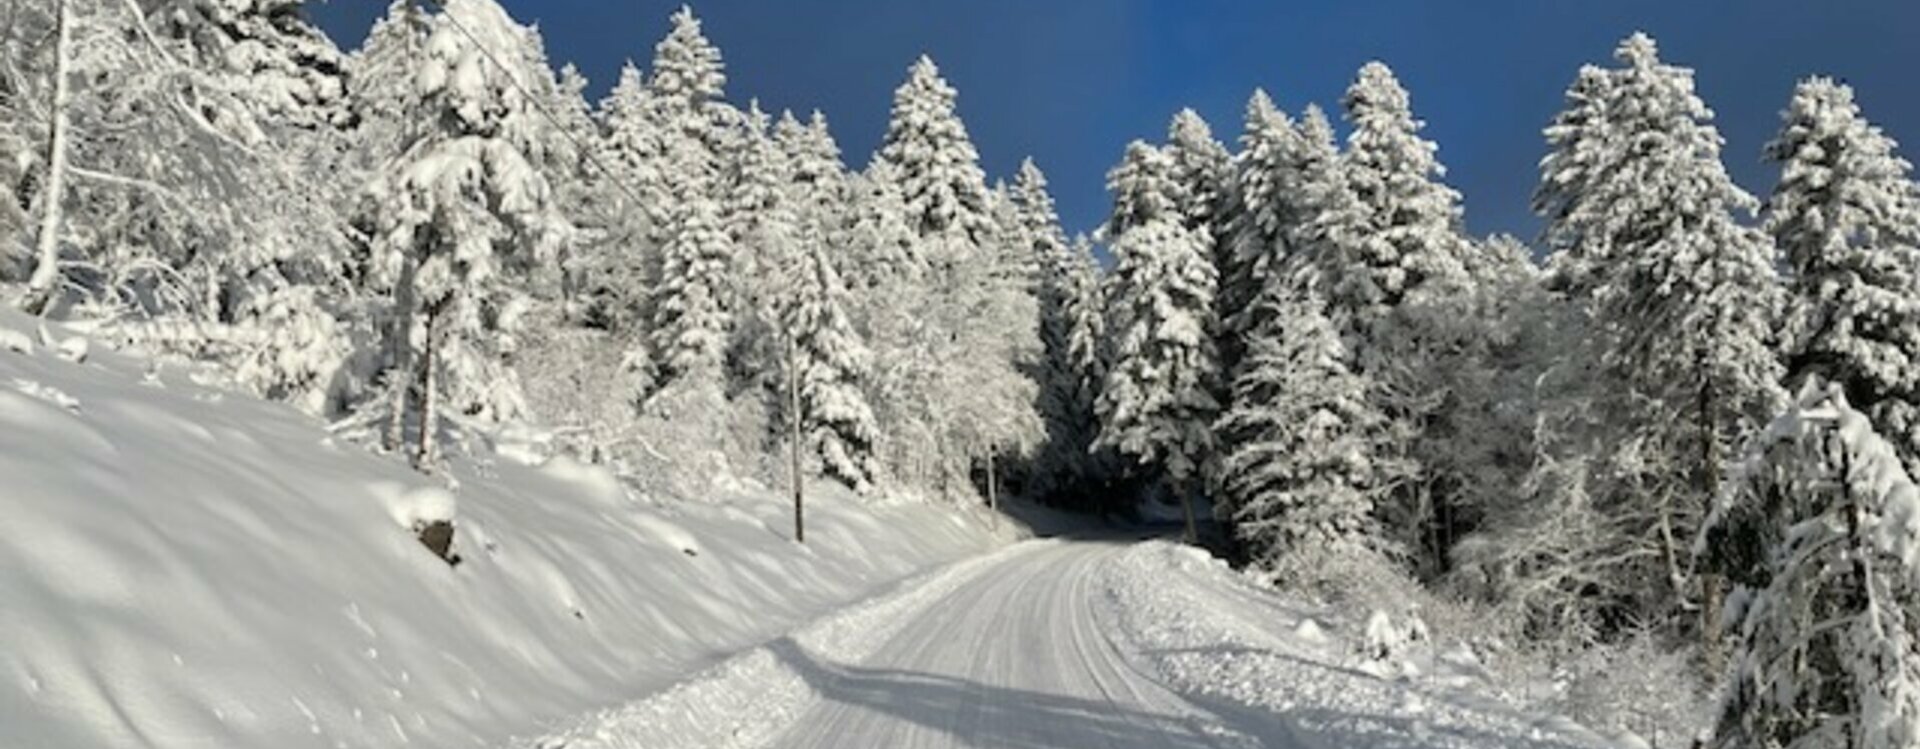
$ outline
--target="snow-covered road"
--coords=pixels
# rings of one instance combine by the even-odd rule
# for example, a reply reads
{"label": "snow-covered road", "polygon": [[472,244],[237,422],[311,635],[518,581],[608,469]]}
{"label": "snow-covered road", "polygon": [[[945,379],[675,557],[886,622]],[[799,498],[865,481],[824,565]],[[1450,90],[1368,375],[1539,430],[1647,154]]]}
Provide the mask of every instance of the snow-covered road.
{"label": "snow-covered road", "polygon": [[820,657],[793,640],[781,640],[770,649],[805,680],[817,698],[771,745],[796,749],[859,746],[917,749],[939,747],[1129,747],[1173,749],[1248,745],[1214,716],[1166,689],[1135,667],[1113,638],[1099,610],[1099,571],[1127,546],[1115,541],[1030,544],[931,604],[867,657],[849,663]]}
{"label": "snow-covered road", "polygon": [[[1496,686],[1482,669],[1423,654],[1399,664],[1364,662],[1353,644],[1358,629],[1343,618],[1263,589],[1202,551],[1172,543],[1123,539],[1049,539],[1023,542],[904,582],[893,590],[738,655],[661,693],[580,720],[520,746],[536,749],[750,749],[1003,747],[1013,749],[1153,748],[1394,749],[1594,749],[1605,742],[1561,718],[1522,712],[1491,698]],[[1419,663],[1444,673],[1408,679]]]}

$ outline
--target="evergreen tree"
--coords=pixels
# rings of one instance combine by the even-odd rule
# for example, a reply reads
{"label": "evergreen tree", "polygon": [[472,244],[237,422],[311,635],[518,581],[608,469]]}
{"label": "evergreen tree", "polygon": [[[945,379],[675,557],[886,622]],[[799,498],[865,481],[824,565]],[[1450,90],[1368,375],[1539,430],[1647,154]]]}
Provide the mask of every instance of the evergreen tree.
{"label": "evergreen tree", "polygon": [[775,142],[770,131],[770,119],[755,102],[750,104],[739,139],[740,148],[727,156],[727,181],[730,186],[723,213],[724,226],[736,249],[736,268],[740,298],[730,304],[749,314],[759,308],[758,301],[767,297],[766,285],[782,283],[781,276],[792,263],[794,206],[790,204],[791,163]]}
{"label": "evergreen tree", "polygon": [[674,203],[668,179],[667,139],[650,115],[652,107],[642,71],[630,63],[623,66],[617,81],[598,109],[601,136],[596,144],[597,162],[611,173],[593,175],[594,214],[602,232],[583,265],[584,285],[591,309],[589,316],[636,348],[649,316],[649,295],[660,271],[660,254],[672,225],[670,210]]}
{"label": "evergreen tree", "polygon": [[[1290,195],[1296,214],[1279,235],[1288,243],[1289,258],[1269,273],[1285,273],[1296,287],[1314,283],[1320,289],[1333,289],[1347,282],[1343,280],[1363,266],[1364,245],[1370,238],[1369,212],[1349,183],[1349,166],[1337,147],[1332,122],[1319,107],[1309,104],[1296,126],[1299,151],[1291,170],[1295,187],[1282,193]],[[1323,296],[1330,304],[1326,313],[1346,336],[1356,331],[1358,306],[1334,304],[1331,296]],[[1237,326],[1244,331],[1259,326],[1256,307]]]}
{"label": "evergreen tree", "polygon": [[416,430],[413,459],[422,469],[435,460],[440,402],[460,413],[495,419],[514,418],[523,409],[516,381],[504,360],[514,347],[512,336],[525,309],[524,282],[534,268],[552,257],[553,238],[564,222],[552,208],[549,183],[526,154],[542,137],[525,113],[532,104],[520,96],[511,71],[494,66],[486,56],[524,40],[523,31],[491,0],[449,0],[440,16],[432,17],[415,78],[420,105],[408,109],[433,113],[433,128],[372,186],[367,202],[373,215],[375,273],[392,292],[391,366],[387,380],[394,398],[387,442],[396,449],[406,429]]}
{"label": "evergreen tree", "polygon": [[286,126],[300,128],[337,127],[347,125],[345,59],[331,41],[305,17],[304,0],[144,0],[155,33],[183,41],[198,67],[220,70],[237,88],[236,94],[254,121],[264,127]]}
{"label": "evergreen tree", "polygon": [[648,86],[660,125],[675,129],[712,149],[722,139],[716,131],[725,121],[722,111],[726,78],[722,53],[704,36],[700,21],[688,6],[683,6],[670,17],[671,30],[655,47]]}
{"label": "evergreen tree", "polygon": [[1047,432],[1046,450],[1040,455],[1036,469],[1040,494],[1058,493],[1080,484],[1086,473],[1088,450],[1094,435],[1092,413],[1081,411],[1092,404],[1081,399],[1081,377],[1075,366],[1071,349],[1072,323],[1069,309],[1078,279],[1071,275],[1080,271],[1066,242],[1044,174],[1030,159],[1023,161],[1010,191],[1019,231],[1037,272],[1034,288],[1039,307],[1039,333],[1042,353],[1034,373],[1041,389],[1037,406]]}
{"label": "evergreen tree", "polygon": [[1232,171],[1232,157],[1224,146],[1215,139],[1208,123],[1189,107],[1178,112],[1170,123],[1165,149],[1172,163],[1172,178],[1180,187],[1180,196],[1184,203],[1178,208],[1189,230],[1203,235],[1209,245],[1209,259],[1221,266],[1226,246],[1223,242],[1234,206]]}
{"label": "evergreen tree", "polygon": [[1795,405],[1761,434],[1734,487],[1714,508],[1701,549],[1715,568],[1733,575],[1740,587],[1727,609],[1726,621],[1737,623],[1738,643],[1722,714],[1711,746],[1728,748],[1760,746],[1892,749],[1920,744],[1920,570],[1920,493],[1904,470],[1896,448],[1874,432],[1870,418],[1850,407],[1841,389],[1814,376]]}
{"label": "evergreen tree", "polygon": [[[1031,255],[1021,245],[1005,200],[997,205],[986,186],[976,151],[955,109],[957,93],[940,76],[931,60],[922,56],[896,93],[888,131],[869,171],[870,182],[893,181],[902,202],[909,243],[904,254],[906,276],[895,276],[894,296],[886,302],[911,312],[887,311],[868,320],[877,341],[885,341],[875,409],[899,417],[883,421],[882,432],[894,440],[896,475],[918,475],[953,491],[983,468],[991,476],[1006,451],[1022,452],[1039,441],[1040,424],[1033,407],[1037,385],[1023,369],[1038,357],[1038,311],[1019,269]],[[901,254],[884,233],[860,240],[883,266]],[[867,229],[892,231],[884,220]]]}
{"label": "evergreen tree", "polygon": [[910,68],[908,80],[896,91],[889,125],[876,159],[890,163],[907,208],[908,224],[919,238],[957,231],[977,245],[990,229],[988,195],[977,152],[955,110],[957,93],[941,76],[932,59],[923,56]]}
{"label": "evergreen tree", "polygon": [[1218,375],[1213,330],[1212,306],[1216,280],[1204,238],[1186,228],[1178,211],[1180,190],[1172,178],[1172,164],[1166,153],[1143,142],[1129,145],[1125,159],[1108,175],[1116,206],[1107,226],[1117,264],[1110,282],[1108,300],[1115,354],[1098,405],[1103,427],[1096,445],[1114,449],[1135,465],[1167,479],[1187,510],[1189,538],[1195,535],[1190,494],[1213,449],[1211,422],[1219,409],[1215,396]]}
{"label": "evergreen tree", "polygon": [[893,280],[922,276],[924,271],[914,247],[917,238],[908,222],[906,205],[892,166],[881,160],[876,161],[849,186],[851,215],[847,237],[852,261],[844,278],[850,287],[861,290],[878,288]]}
{"label": "evergreen tree", "polygon": [[1637,33],[1619,47],[1620,69],[1584,71],[1569,94],[1569,110],[1546,132],[1554,151],[1545,161],[1535,208],[1550,219],[1547,234],[1560,287],[1592,315],[1591,334],[1597,337],[1595,369],[1609,372],[1632,396],[1606,417],[1611,436],[1604,504],[1623,536],[1609,553],[1641,560],[1618,571],[1649,616],[1688,596],[1680,557],[1719,485],[1724,451],[1753,433],[1779,403],[1779,367],[1770,346],[1779,297],[1768,243],[1761,233],[1740,225],[1733,212],[1753,208],[1755,201],[1732,183],[1718,157],[1721,141],[1705,105],[1694,95],[1691,71],[1661,63],[1652,39]]}
{"label": "evergreen tree", "polygon": [[683,177],[671,221],[672,233],[663,249],[661,274],[653,303],[652,350],[660,387],[680,378],[693,378],[695,386],[718,386],[734,325],[728,300],[734,248],[720,221],[720,212],[701,181]]}
{"label": "evergreen tree", "polygon": [[1792,272],[1785,357],[1790,383],[1816,376],[1843,387],[1849,400],[1871,416],[1877,431],[1895,445],[1910,471],[1920,469],[1920,195],[1911,177],[1911,165],[1894,153],[1896,143],[1862,117],[1850,88],[1823,77],[1801,82],[1784,114],[1781,132],[1766,148],[1768,158],[1782,166],[1782,176],[1766,206],[1765,222]]}
{"label": "evergreen tree", "polygon": [[1435,156],[1437,146],[1418,135],[1424,124],[1412,114],[1409,96],[1386,65],[1375,61],[1364,65],[1342,102],[1352,130],[1344,157],[1345,182],[1356,198],[1365,223],[1355,249],[1359,265],[1349,268],[1329,286],[1330,303],[1346,309],[1363,330],[1421,288],[1436,284],[1443,288],[1460,282],[1465,272],[1462,261],[1466,244],[1458,232],[1461,214],[1459,193],[1437,180],[1446,172]]}
{"label": "evergreen tree", "polygon": [[1222,362],[1230,371],[1238,358],[1242,339],[1255,323],[1248,308],[1264,286],[1263,279],[1283,271],[1282,264],[1290,254],[1290,237],[1301,219],[1296,214],[1298,162],[1305,149],[1302,139],[1289,117],[1278,109],[1263,90],[1256,89],[1247,105],[1240,150],[1232,165],[1235,203],[1218,263],[1220,276],[1219,307],[1222,324]]}
{"label": "evergreen tree", "polygon": [[1368,383],[1353,370],[1350,355],[1323,311],[1323,304],[1312,291],[1296,292],[1273,282],[1255,303],[1265,308],[1262,327],[1251,333],[1243,368],[1232,384],[1232,405],[1215,426],[1222,443],[1223,510],[1256,564],[1269,565],[1287,553],[1315,547],[1349,544],[1377,547],[1380,543],[1372,509],[1382,485],[1376,454],[1383,418],[1368,400]]}
{"label": "evergreen tree", "polygon": [[868,491],[877,473],[876,454],[879,435],[876,420],[861,388],[871,353],[854,329],[845,310],[846,291],[826,254],[828,249],[817,222],[804,222],[793,284],[783,306],[783,327],[790,339],[787,366],[796,368],[800,412],[787,417],[799,419],[807,450],[820,459],[825,471],[857,491]]}

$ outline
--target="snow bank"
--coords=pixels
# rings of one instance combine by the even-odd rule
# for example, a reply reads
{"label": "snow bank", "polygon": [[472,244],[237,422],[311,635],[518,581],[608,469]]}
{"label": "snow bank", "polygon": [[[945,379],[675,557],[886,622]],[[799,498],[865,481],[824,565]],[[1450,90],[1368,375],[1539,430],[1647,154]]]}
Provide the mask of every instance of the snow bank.
{"label": "snow bank", "polygon": [[[1393,669],[1374,669],[1362,646],[1370,627],[1360,621],[1334,626],[1324,610],[1275,596],[1196,548],[1152,541],[1132,547],[1104,572],[1103,587],[1117,642],[1146,670],[1197,703],[1223,714],[1253,710],[1287,726],[1281,745],[1309,747],[1520,747],[1565,749],[1608,746],[1607,742],[1565,719],[1521,713],[1485,697],[1487,685],[1476,679],[1463,682],[1450,678],[1466,654],[1403,655]],[[1375,620],[1372,629],[1388,628],[1392,623]]]}
{"label": "snow bank", "polygon": [[[922,569],[977,553],[994,543],[981,522],[956,521],[950,508],[904,504],[875,508],[839,492],[810,495],[808,546],[790,543],[787,499],[752,489],[685,502],[635,498],[601,469],[562,461],[529,466],[514,458],[454,467],[457,494],[393,461],[330,439],[322,424],[286,407],[197,385],[194,371],[160,373],[103,347],[7,345],[0,360],[0,747],[464,747],[497,745],[664,688],[717,657],[770,638]],[[408,530],[414,522],[456,513],[458,568],[436,559]],[[17,341],[37,323],[0,310],[0,340]]]}

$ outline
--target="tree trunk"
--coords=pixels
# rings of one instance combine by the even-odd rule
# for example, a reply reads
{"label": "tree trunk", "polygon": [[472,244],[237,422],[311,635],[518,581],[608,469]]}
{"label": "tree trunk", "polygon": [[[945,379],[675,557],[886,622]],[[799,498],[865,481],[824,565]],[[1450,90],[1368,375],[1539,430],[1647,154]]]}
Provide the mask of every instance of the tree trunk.
{"label": "tree trunk", "polygon": [[[1708,514],[1720,490],[1720,469],[1717,446],[1717,426],[1713,408],[1715,400],[1712,376],[1705,376],[1702,380],[1699,396],[1699,407],[1701,414],[1701,455],[1703,474],[1704,505],[1702,519]],[[1700,624],[1702,635],[1703,658],[1710,673],[1718,674],[1723,667],[1720,625],[1720,587],[1718,575],[1702,573],[1699,577],[1700,597]]]}
{"label": "tree trunk", "polygon": [[1179,493],[1185,521],[1185,543],[1198,545],[1197,525],[1191,493],[1187,488],[1184,481],[1176,481],[1174,490]]}
{"label": "tree trunk", "polygon": [[425,322],[425,342],[421,367],[420,420],[416,452],[414,458],[414,468],[424,472],[431,472],[435,448],[435,417],[437,348],[437,323],[444,303],[436,302],[429,308]]}
{"label": "tree trunk", "polygon": [[43,194],[44,210],[37,240],[37,261],[28,283],[28,290],[22,301],[22,309],[30,314],[41,315],[50,307],[60,281],[59,258],[59,242],[68,165],[68,115],[71,93],[68,81],[72,50],[71,18],[68,0],[56,0],[56,42],[50,130],[48,142],[48,174]]}
{"label": "tree trunk", "polygon": [[798,355],[796,344],[790,338],[788,344],[787,381],[790,430],[790,472],[793,491],[794,515],[794,538],[797,543],[804,543],[804,514],[803,493],[801,404],[799,392]]}

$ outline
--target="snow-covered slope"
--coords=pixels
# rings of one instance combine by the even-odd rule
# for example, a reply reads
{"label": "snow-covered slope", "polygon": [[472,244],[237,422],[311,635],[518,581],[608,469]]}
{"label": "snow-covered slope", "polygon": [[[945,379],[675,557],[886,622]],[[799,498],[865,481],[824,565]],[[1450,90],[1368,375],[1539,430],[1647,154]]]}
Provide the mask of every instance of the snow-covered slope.
{"label": "snow-covered slope", "polygon": [[831,492],[810,495],[808,545],[791,544],[789,507],[776,493],[749,487],[700,498],[635,497],[600,469],[560,460],[534,467],[507,461],[457,467],[458,568],[433,557],[402,525],[409,512],[448,499],[427,476],[329,437],[322,423],[282,406],[196,384],[185,374],[147,376],[144,362],[95,349],[90,357],[42,344],[34,321],[0,310],[0,747],[459,747],[497,744],[657,689],[690,670],[878,591],[911,573],[994,545],[985,524],[945,508],[908,504],[874,507]]}
{"label": "snow-covered slope", "polygon": [[1611,744],[1562,716],[1526,712],[1495,697],[1503,685],[1465,648],[1436,652],[1423,642],[1394,642],[1385,658],[1369,652],[1394,637],[1379,631],[1405,625],[1377,615],[1367,623],[1345,622],[1334,612],[1264,590],[1197,548],[1151,541],[1129,548],[1105,568],[1102,582],[1121,647],[1164,684],[1218,715],[1269,728],[1256,732],[1269,745],[1314,749],[1340,747],[1380,749],[1516,747],[1530,749],[1589,749]]}

